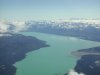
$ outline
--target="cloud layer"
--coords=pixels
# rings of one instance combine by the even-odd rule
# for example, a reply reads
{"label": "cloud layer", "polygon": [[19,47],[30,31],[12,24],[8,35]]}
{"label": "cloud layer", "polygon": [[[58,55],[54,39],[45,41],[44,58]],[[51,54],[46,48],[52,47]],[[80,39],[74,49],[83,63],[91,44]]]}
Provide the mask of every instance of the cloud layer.
{"label": "cloud layer", "polygon": [[80,73],[78,73],[73,70],[69,70],[71,71],[67,74],[70,75],[84,75],[86,74]]}
{"label": "cloud layer", "polygon": [[16,21],[10,22],[4,21],[0,21],[0,33],[13,32],[17,32],[25,30],[30,26],[28,26],[24,23],[26,22],[20,22]]}

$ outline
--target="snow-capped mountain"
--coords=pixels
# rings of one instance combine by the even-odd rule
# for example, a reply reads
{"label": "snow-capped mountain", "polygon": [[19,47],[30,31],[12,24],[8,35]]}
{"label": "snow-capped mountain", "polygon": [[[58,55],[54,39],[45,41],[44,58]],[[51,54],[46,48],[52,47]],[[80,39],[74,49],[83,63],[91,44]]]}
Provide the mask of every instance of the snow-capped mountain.
{"label": "snow-capped mountain", "polygon": [[99,24],[100,20],[92,20],[94,21],[90,20],[59,20],[61,21],[57,20],[55,21],[31,21],[25,22],[27,23],[25,24],[30,26],[27,31],[33,31],[47,33],[61,35],[67,36],[65,35],[70,36],[79,37],[79,38],[92,40],[97,41],[99,40],[100,42],[100,34],[99,36],[100,32],[100,22]]}
{"label": "snow-capped mountain", "polygon": [[80,28],[81,29],[86,28],[90,26],[96,28],[100,28],[100,20],[54,20],[50,21],[30,21],[26,22],[27,25],[39,27],[41,28],[42,26],[42,28],[45,27],[51,27],[54,28],[52,27],[62,28],[69,29],[76,28]]}
{"label": "snow-capped mountain", "polygon": [[47,20],[43,21],[24,21],[26,22],[22,21],[11,21],[13,22],[7,21],[2,20],[4,21],[0,21],[0,32],[7,32],[12,30],[15,31],[19,31],[26,30],[32,27],[43,28],[49,27],[53,28],[57,28],[72,29],[79,28],[81,30],[88,27],[91,27],[99,29],[100,27],[100,20],[76,20],[71,19],[67,20],[57,20],[45,21]]}
{"label": "snow-capped mountain", "polygon": [[4,21],[0,21],[0,30],[1,34],[3,32],[12,32],[27,31],[33,31],[47,33],[60,35],[69,36],[79,37],[79,38],[92,40],[97,41],[99,40],[100,42],[100,34],[99,36],[100,32],[100,20],[74,20],[70,19],[72,20],[57,20],[45,21],[47,20],[43,21],[28,21],[22,22],[16,21],[10,22]]}

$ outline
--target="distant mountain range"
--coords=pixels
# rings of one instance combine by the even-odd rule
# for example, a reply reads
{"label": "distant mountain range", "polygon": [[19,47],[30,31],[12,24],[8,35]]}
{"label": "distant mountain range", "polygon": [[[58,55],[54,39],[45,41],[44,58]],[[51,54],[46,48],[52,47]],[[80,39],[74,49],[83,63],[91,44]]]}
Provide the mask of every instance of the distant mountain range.
{"label": "distant mountain range", "polygon": [[29,31],[33,32],[31,31],[40,32],[54,34],[68,36],[72,36],[77,37],[83,39],[96,41],[100,41],[100,34],[99,36],[100,32],[100,20],[76,20],[70,19],[72,20],[59,20],[45,21],[47,20],[41,21],[28,21],[22,22],[16,21],[12,22],[0,21],[0,30],[1,34],[3,32],[12,32],[25,31]]}
{"label": "distant mountain range", "polygon": [[70,36],[72,36],[77,37],[83,39],[96,41],[100,41],[100,34],[99,36],[100,32],[100,24],[99,23],[91,22],[93,23],[88,22],[84,22],[83,20],[83,22],[81,21],[77,22],[73,21],[65,22],[67,21],[43,21],[39,22],[35,21],[29,21],[25,23],[27,24],[26,25],[30,26],[29,27],[26,31],[32,31],[41,32],[53,34],[62,35],[67,36],[65,35]]}

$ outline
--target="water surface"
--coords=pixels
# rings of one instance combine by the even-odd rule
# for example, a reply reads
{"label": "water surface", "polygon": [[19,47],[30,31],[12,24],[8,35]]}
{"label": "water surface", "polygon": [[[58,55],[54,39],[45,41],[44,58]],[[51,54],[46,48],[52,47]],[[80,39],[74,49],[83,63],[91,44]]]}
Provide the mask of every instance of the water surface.
{"label": "water surface", "polygon": [[62,75],[69,71],[70,69],[74,68],[76,64],[77,58],[72,55],[71,56],[71,52],[76,50],[88,48],[99,46],[100,46],[100,42],[96,42],[92,41],[84,40],[73,37],[63,36],[48,34],[36,32],[24,32],[20,33],[23,34],[27,36],[34,36],[41,40],[43,40],[47,42],[50,46],[50,47],[41,48],[41,49],[31,52],[27,53],[27,54],[26,58],[21,61],[17,62],[15,65],[17,69],[17,71],[16,75]]}

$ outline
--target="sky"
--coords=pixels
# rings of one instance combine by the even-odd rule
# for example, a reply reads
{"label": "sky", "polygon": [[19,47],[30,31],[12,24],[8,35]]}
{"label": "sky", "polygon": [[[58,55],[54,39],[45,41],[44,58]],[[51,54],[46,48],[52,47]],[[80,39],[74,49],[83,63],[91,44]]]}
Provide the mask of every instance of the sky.
{"label": "sky", "polygon": [[100,0],[0,0],[0,20],[50,20],[54,19],[55,20],[62,19],[77,18],[87,18],[100,19]]}

